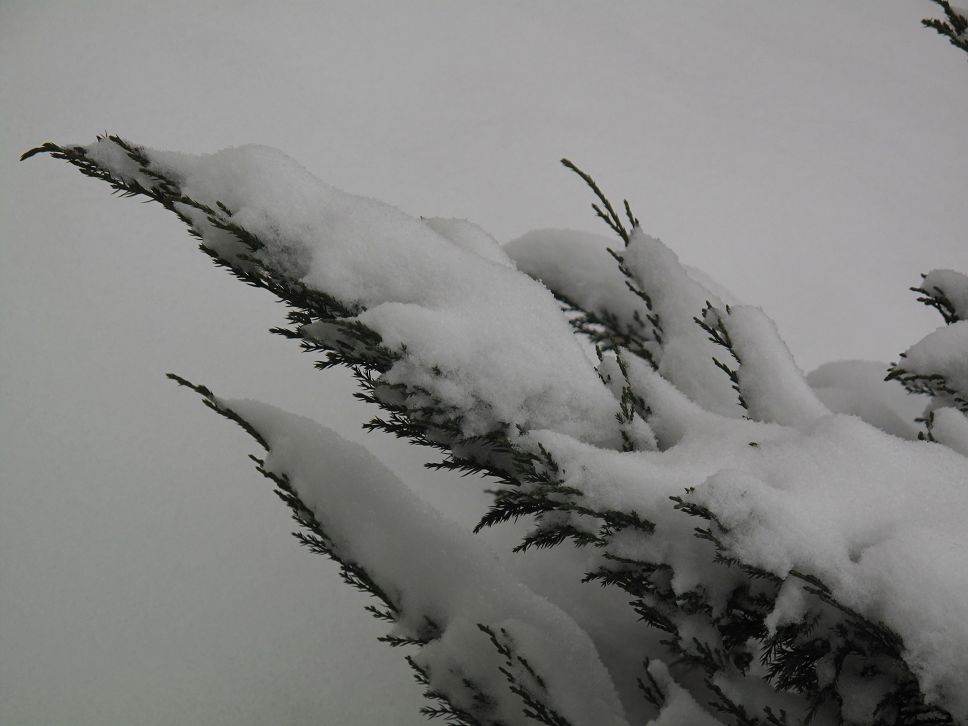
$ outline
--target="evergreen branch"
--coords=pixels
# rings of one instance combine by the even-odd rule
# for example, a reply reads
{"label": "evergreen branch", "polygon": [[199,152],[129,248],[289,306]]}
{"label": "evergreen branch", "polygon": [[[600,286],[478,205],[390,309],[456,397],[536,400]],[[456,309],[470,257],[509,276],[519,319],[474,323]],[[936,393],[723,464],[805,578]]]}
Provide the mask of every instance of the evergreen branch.
{"label": "evergreen branch", "polygon": [[737,726],[762,726],[759,719],[750,715],[742,705],[737,703],[726,694],[721,687],[716,684],[710,679],[706,679],[705,684],[708,689],[714,694],[714,698],[709,704],[713,710],[724,716],[730,717]]}
{"label": "evergreen branch", "polygon": [[947,296],[944,290],[937,286],[933,286],[930,290],[923,287],[913,287],[909,288],[911,291],[919,294],[917,301],[934,308],[940,313],[946,324],[951,324],[957,322],[961,319],[953,303]]}
{"label": "evergreen branch", "polygon": [[[348,558],[327,534],[313,512],[304,504],[287,476],[266,469],[262,460],[252,457],[257,471],[275,484],[275,492],[290,509],[293,518],[305,531],[292,533],[300,543],[315,553],[325,555],[339,565],[342,580],[356,589],[372,596],[380,602],[382,610],[368,609],[379,618],[395,622],[400,611],[399,606],[383,587],[378,584],[363,565]],[[220,401],[208,387],[195,384],[175,374],[170,373],[166,376],[181,386],[188,387],[203,398],[203,403],[211,410],[238,425],[267,452],[271,449],[270,444],[254,426],[234,410]]]}
{"label": "evergreen branch", "polygon": [[624,276],[627,289],[644,303],[647,311],[645,318],[650,324],[652,329],[648,331],[649,338],[661,346],[663,342],[663,329],[658,315],[654,308],[651,296],[640,287],[638,280],[626,264],[622,254],[608,247],[608,253],[616,260],[619,270]]}
{"label": "evergreen branch", "polygon": [[[773,609],[781,581],[773,575],[750,579],[751,583],[759,580],[766,588],[755,595],[733,591],[746,600],[730,598],[732,607],[711,621],[721,635],[726,658],[743,671],[743,660],[737,661],[738,636],[748,635],[742,650],[752,643],[759,643],[759,660],[776,690],[804,694],[810,703],[807,722],[824,706],[839,701],[838,682],[852,683],[858,678],[882,685],[884,703],[895,704],[873,723],[879,726],[922,723],[917,720],[898,719],[901,713],[917,714],[928,723],[954,724],[951,714],[936,706],[927,704],[918,679],[904,658],[904,645],[899,635],[883,623],[876,623],[838,601],[829,587],[815,575],[794,569],[789,575],[803,581],[805,593],[814,598],[813,604],[797,622],[781,625],[771,635],[765,625],[765,618]],[[715,559],[729,569],[742,562],[731,554],[722,537],[727,533],[711,511],[682,497],[673,497],[677,509],[711,523],[709,528],[697,528],[695,536],[712,543],[719,557]],[[834,678],[824,685],[818,679],[818,667],[828,661],[833,664]],[[746,724],[745,718],[755,718],[735,710],[729,703],[719,700],[718,704],[740,724]],[[844,672],[842,666],[849,656],[854,664],[851,673]],[[675,639],[666,643],[683,651],[682,644]],[[767,723],[774,724],[779,717],[774,713]]]}
{"label": "evergreen branch", "polygon": [[937,373],[914,373],[904,368],[903,363],[904,353],[900,354],[901,361],[892,364],[885,379],[887,381],[898,380],[909,393],[927,395],[944,400],[964,413],[968,414],[968,391],[963,391],[953,386],[943,374]]}
{"label": "evergreen branch", "polygon": [[[712,673],[746,674],[755,645],[761,648],[763,664],[777,688],[806,694],[813,712],[837,697],[831,686],[820,687],[816,675],[817,663],[829,656],[843,661],[851,654],[892,673],[892,690],[883,697],[883,723],[903,723],[911,713],[931,723],[952,723],[950,715],[926,706],[916,678],[903,660],[901,640],[881,624],[872,623],[837,602],[823,583],[807,574],[790,573],[803,580],[825,622],[824,632],[813,635],[809,623],[796,624],[778,640],[769,635],[764,620],[773,609],[780,582],[776,577],[745,564],[723,543],[727,532],[711,510],[685,497],[673,498],[679,510],[702,519],[707,526],[696,528],[696,536],[710,544],[710,560],[736,573],[726,612],[703,587],[678,593],[672,586],[674,573],[671,566],[622,558],[607,550],[615,532],[632,527],[650,536],[656,527],[638,513],[601,510],[585,501],[582,492],[569,486],[553,455],[541,446],[530,452],[508,439],[507,424],[498,421],[483,436],[464,436],[461,411],[443,405],[419,387],[383,382],[373,374],[386,371],[407,352],[386,348],[376,332],[350,317],[361,311],[305,286],[261,260],[262,241],[231,219],[233,213],[219,201],[213,209],[181,194],[176,181],[153,169],[143,149],[109,136],[135,162],[151,184],[122,179],[98,167],[82,148],[47,144],[27,152],[24,159],[43,152],[70,162],[86,175],[103,180],[124,196],[146,196],[174,212],[197,237],[200,233],[184,208],[203,214],[208,223],[230,235],[250,252],[229,261],[202,247],[221,266],[247,284],[269,290],[292,307],[289,318],[297,330],[275,329],[286,337],[298,338],[306,351],[327,353],[321,367],[344,365],[352,369],[362,390],[360,397],[386,412],[386,418],[375,418],[369,425],[448,454],[440,467],[495,477],[500,484],[492,507],[475,529],[522,516],[534,516],[540,527],[517,548],[556,546],[567,539],[604,548],[601,567],[587,574],[585,580],[619,587],[633,596],[631,606],[643,621],[673,637],[665,643],[688,665]],[[257,470],[276,484],[276,492],[308,533],[296,533],[301,544],[340,563],[343,580],[375,597],[382,605],[367,608],[377,618],[394,621],[400,613],[394,597],[378,585],[363,567],[343,557],[284,476],[268,470],[256,459]],[[543,681],[527,660],[514,654],[508,634],[480,626],[507,661],[502,671],[512,691],[524,701],[526,717],[559,726],[566,722],[545,702]],[[602,204],[593,205],[597,214],[628,243],[629,233],[592,178],[566,160],[562,161],[588,184]],[[170,378],[200,394],[208,407],[237,423],[267,450],[266,443],[254,428],[219,402],[208,389],[171,374]],[[443,704],[427,708],[428,715],[455,719],[455,723],[486,723],[428,687],[427,696]],[[629,282],[629,288],[645,302],[653,339],[661,346],[662,330],[648,294]],[[712,339],[736,356],[722,320],[705,321],[701,324]],[[680,625],[688,620],[713,626],[709,639],[680,636]],[[619,421],[629,421],[644,405],[631,391],[620,403]],[[756,723],[741,704],[731,704],[724,696],[716,702],[739,723]],[[389,645],[418,645],[440,635],[432,629]],[[429,685],[429,674],[410,659],[419,681]],[[730,376],[738,390],[738,374],[716,361]],[[633,229],[638,224],[626,202],[625,210]],[[592,520],[600,527],[597,533],[584,526]]]}
{"label": "evergreen branch", "polygon": [[[378,583],[363,564],[348,558],[326,532],[323,526],[298,495],[287,475],[266,469],[262,460],[252,456],[257,471],[275,484],[275,494],[290,508],[292,516],[303,530],[292,533],[300,543],[314,553],[325,555],[339,566],[341,578],[354,588],[370,595],[378,601],[379,605],[368,605],[364,608],[376,618],[391,623],[398,622],[401,611],[396,598],[390,596],[388,588]],[[485,714],[493,709],[494,699],[465,678],[463,685],[473,690],[473,701],[481,712],[477,714],[456,705],[452,695],[428,688],[423,695],[436,705],[423,707],[421,711],[430,718],[445,717],[458,726],[509,726],[496,720],[488,719]],[[167,375],[179,385],[188,387],[203,398],[203,403],[211,410],[237,424],[265,450],[270,451],[269,443],[252,424],[216,397],[208,387],[195,384],[175,374]],[[424,625],[420,632],[412,636],[383,635],[379,640],[393,647],[410,646],[421,647],[441,637],[443,629],[430,617],[424,615]],[[417,675],[417,681],[426,687],[429,683],[426,669],[420,667],[410,655],[406,659]]]}
{"label": "evergreen branch", "polygon": [[[615,211],[611,203],[601,190],[593,178],[568,159],[563,158],[560,163],[580,177],[597,197],[602,206],[593,203],[592,207],[598,217],[603,220],[628,246],[630,239],[630,233],[625,227],[621,218]],[[626,199],[624,205],[629,222],[633,229],[638,227],[638,221],[632,213]]]}
{"label": "evergreen branch", "polygon": [[[413,657],[408,655],[405,659],[413,671],[416,682],[424,689],[421,695],[428,700],[434,701],[435,705],[422,707],[420,712],[429,719],[446,718],[449,725],[456,726],[508,726],[502,722],[493,720],[482,720],[470,712],[455,705],[441,691],[430,688],[430,680],[429,671],[418,663]],[[490,702],[485,698],[477,702],[485,706]]]}
{"label": "evergreen branch", "polygon": [[504,676],[512,692],[519,696],[524,704],[523,714],[526,718],[548,726],[571,726],[571,722],[561,715],[549,702],[545,681],[536,671],[529,661],[517,653],[513,639],[505,628],[494,629],[479,622],[478,627],[488,638],[497,652],[505,659],[505,665],[500,670]]}
{"label": "evergreen branch", "polygon": [[653,354],[649,347],[656,343],[641,314],[636,310],[633,314],[632,324],[624,324],[614,312],[604,309],[598,311],[584,308],[560,292],[552,290],[566,314],[573,329],[601,351],[618,351],[625,350],[649,363],[652,368],[656,368]]}
{"label": "evergreen branch", "polygon": [[[733,344],[720,312],[707,300],[700,316],[692,319],[707,334],[710,341],[726,349],[737,364],[742,367],[742,362]],[[713,356],[712,360],[716,367],[723,371],[728,377],[735,392],[739,403],[745,411],[750,409],[743,394],[739,378],[739,369],[731,367]],[[725,314],[730,315],[730,306],[725,305]]]}
{"label": "evergreen branch", "polygon": [[[616,351],[616,361],[624,381],[621,391],[619,402],[619,411],[616,415],[620,433],[623,441],[623,452],[635,451],[642,448],[642,443],[634,438],[634,425],[636,420],[645,421],[651,415],[651,411],[642,397],[635,392],[629,379],[629,372],[627,363],[620,351]],[[654,448],[651,442],[647,442],[649,448]]]}
{"label": "evergreen branch", "polygon": [[922,19],[921,23],[924,27],[933,29],[939,34],[948,38],[950,43],[968,54],[968,17],[961,11],[957,10],[946,0],[930,0],[944,11],[945,20],[934,18]]}
{"label": "evergreen branch", "polygon": [[660,710],[665,705],[666,697],[655,678],[649,670],[650,660],[646,659],[643,663],[643,671],[648,682],[643,681],[641,677],[637,678],[636,681],[638,687],[647,701],[657,709]]}

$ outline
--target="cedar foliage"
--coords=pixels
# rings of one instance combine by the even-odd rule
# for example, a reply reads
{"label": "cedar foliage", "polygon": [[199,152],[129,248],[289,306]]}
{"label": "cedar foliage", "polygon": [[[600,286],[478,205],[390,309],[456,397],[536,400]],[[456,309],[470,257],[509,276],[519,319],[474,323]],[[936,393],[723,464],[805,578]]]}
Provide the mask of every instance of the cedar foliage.
{"label": "cedar foliage", "polygon": [[[727,609],[716,608],[704,585],[685,592],[673,589],[671,565],[626,557],[608,549],[618,534],[630,530],[645,538],[657,536],[655,524],[639,512],[603,509],[586,501],[583,492],[568,486],[560,463],[548,449],[523,447],[509,436],[504,422],[497,421],[484,433],[468,437],[462,428],[463,412],[440,402],[426,389],[381,379],[394,362],[407,355],[406,346],[387,348],[377,332],[354,318],[360,307],[308,286],[258,256],[266,243],[232,220],[232,211],[220,203],[210,207],[186,195],[176,180],[159,171],[143,148],[114,135],[102,137],[119,147],[153,183],[149,186],[119,177],[90,158],[85,149],[48,143],[24,153],[24,159],[43,153],[72,164],[84,175],[106,182],[118,195],[154,200],[183,220],[212,261],[246,284],[269,291],[288,306],[288,325],[270,331],[298,342],[304,351],[323,356],[316,367],[344,366],[352,370],[360,389],[356,396],[381,411],[366,425],[442,453],[444,458],[430,467],[486,477],[493,490],[493,502],[474,531],[524,517],[535,524],[515,550],[557,547],[565,543],[602,549],[601,565],[581,575],[584,581],[622,590],[644,627],[659,630],[681,676],[691,684],[692,693],[726,724],[784,726],[809,723],[819,714],[844,723],[837,683],[857,678],[880,684],[880,697],[871,724],[956,724],[954,716],[926,700],[918,679],[904,659],[904,644],[897,633],[840,603],[826,584],[810,573],[794,571],[787,580],[800,587],[809,604],[801,618],[771,630],[766,624],[785,580],[738,559],[722,541],[727,529],[710,509],[691,500],[688,491],[673,499],[672,506],[695,521],[695,536],[707,544],[710,557],[731,584]],[[586,310],[563,294],[558,297],[576,332],[615,357],[615,366],[605,380],[619,392],[618,422],[626,451],[640,446],[631,432],[636,417],[649,421],[649,403],[630,386],[627,360],[636,359],[655,369],[655,353],[663,347],[663,322],[655,310],[652,294],[624,261],[621,251],[612,254],[643,307],[630,326],[609,310]],[[396,623],[402,607],[381,580],[341,551],[285,477],[266,470],[263,459],[252,457],[257,470],[270,480],[301,530],[294,534],[307,549],[337,561],[344,582],[373,596],[377,604],[367,608],[375,618]],[[521,721],[563,726],[568,723],[548,697],[542,676],[517,650],[508,632],[482,622],[479,626],[505,664],[500,669],[520,704]],[[426,668],[409,655],[407,659],[430,702],[423,713],[456,724],[497,724],[489,715],[497,695],[484,692],[478,684],[465,679],[462,693],[435,691]],[[740,374],[744,363],[728,332],[729,307],[719,310],[708,304],[694,321],[727,355],[714,361],[735,389],[739,403],[748,409]],[[925,393],[968,414],[968,394],[941,374],[906,370],[903,357],[888,373],[913,393]],[[639,222],[625,200],[622,218],[593,177],[565,158],[561,162],[591,189],[595,214],[627,245]],[[183,207],[200,211],[212,226],[236,238],[251,253],[229,260],[208,247]],[[968,19],[944,0],[932,0],[944,10],[945,18],[922,21],[968,54]],[[169,373],[173,381],[198,393],[208,408],[241,426],[264,450],[270,447],[257,429],[206,388]],[[963,319],[943,288],[915,287],[920,301],[938,310],[948,326]],[[390,646],[420,648],[440,637],[441,627],[426,616],[423,631],[407,636],[389,635],[382,639]],[[643,699],[658,710],[667,698],[648,668],[648,654],[642,653],[645,668],[636,677]],[[743,684],[750,681],[749,693],[758,693],[764,679],[790,708],[743,697]],[[932,416],[928,414],[923,438],[932,439]]]}

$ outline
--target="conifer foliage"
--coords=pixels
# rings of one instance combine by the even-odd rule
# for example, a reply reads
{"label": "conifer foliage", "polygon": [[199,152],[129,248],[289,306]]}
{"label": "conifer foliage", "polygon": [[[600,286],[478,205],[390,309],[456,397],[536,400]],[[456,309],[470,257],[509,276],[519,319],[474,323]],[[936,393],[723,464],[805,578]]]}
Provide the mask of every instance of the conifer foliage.
{"label": "conifer foliage", "polygon": [[955,8],[946,0],[931,0],[944,11],[944,19],[932,18],[921,20],[924,26],[933,29],[947,38],[952,45],[968,53],[968,12],[959,8]]}
{"label": "conifer foliage", "polygon": [[[961,521],[968,510],[968,277],[954,270],[933,270],[915,290],[946,324],[906,350],[886,374],[891,384],[928,398],[918,441],[890,435],[876,415],[845,416],[806,382],[771,320],[759,308],[743,305],[641,228],[628,201],[616,208],[592,177],[568,159],[562,163],[591,189],[594,211],[613,237],[539,230],[501,247],[484,231],[463,221],[415,219],[378,202],[344,193],[316,179],[280,152],[250,146],[199,156],[160,152],[109,134],[88,146],[45,144],[23,155],[50,154],[122,194],[156,201],[183,221],[208,257],[243,282],[268,291],[289,306],[288,325],[273,330],[321,358],[317,367],[348,366],[359,384],[359,397],[379,411],[368,425],[434,450],[431,467],[482,476],[494,497],[476,530],[524,519],[530,526],[512,553],[494,552],[432,511],[362,449],[311,422],[263,404],[222,399],[207,388],[171,374],[215,412],[239,425],[265,453],[252,460],[294,515],[301,544],[338,562],[345,582],[374,596],[371,614],[388,623],[387,645],[400,648],[429,700],[424,713],[457,724],[932,724],[968,724],[968,536]],[[588,600],[579,604],[508,562],[545,548],[584,585]],[[967,52],[965,16],[941,0],[946,20],[924,21]],[[595,599],[596,586],[622,594],[617,600]]]}

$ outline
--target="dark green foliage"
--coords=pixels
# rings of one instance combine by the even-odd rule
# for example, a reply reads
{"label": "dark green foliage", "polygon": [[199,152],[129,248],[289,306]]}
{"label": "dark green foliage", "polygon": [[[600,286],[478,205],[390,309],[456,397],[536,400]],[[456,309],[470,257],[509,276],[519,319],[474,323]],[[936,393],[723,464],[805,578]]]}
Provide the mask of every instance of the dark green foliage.
{"label": "dark green foliage", "polygon": [[[604,221],[627,245],[630,240],[630,231],[625,228],[622,218],[616,213],[611,203],[591,176],[583,171],[568,159],[564,158],[560,160],[564,166],[575,173],[588,185],[599,201],[591,205],[598,217]],[[633,215],[628,200],[624,200],[624,209],[631,229],[639,228],[639,220]]]}
{"label": "dark green foliage", "polygon": [[[707,300],[706,304],[700,316],[694,318],[694,322],[707,333],[710,341],[726,349],[737,364],[741,366],[742,362],[734,347],[728,331],[725,326],[719,313]],[[724,372],[732,383],[732,387],[736,392],[739,403],[745,409],[749,408],[742,392],[737,369],[732,368],[713,356],[712,361],[720,370]],[[731,312],[730,306],[726,304],[725,311],[728,316]]]}
{"label": "dark green foliage", "polygon": [[524,716],[549,726],[571,726],[570,722],[556,711],[549,699],[545,682],[528,661],[516,652],[513,639],[505,628],[494,629],[483,624],[478,624],[479,629],[487,635],[496,650],[505,660],[501,670],[508,683],[511,691],[519,696],[525,704]]}
{"label": "dark green foliage", "polygon": [[[301,500],[286,476],[266,469],[263,460],[250,456],[258,472],[275,484],[275,492],[291,511],[292,517],[302,529],[292,534],[301,544],[314,553],[325,555],[339,565],[342,579],[351,586],[376,598],[380,603],[378,607],[369,607],[370,612],[380,619],[396,622],[400,609],[397,603],[373,578],[362,565],[346,557],[327,534],[315,515]],[[166,376],[181,386],[187,387],[202,396],[204,404],[211,410],[237,424],[266,451],[270,450],[269,444],[259,431],[235,411],[221,402],[207,387],[195,384],[175,374],[170,373]]]}
{"label": "dark green foliage", "polygon": [[[444,718],[449,726],[508,726],[502,722],[490,720],[483,722],[467,711],[456,706],[442,693],[430,687],[430,678],[427,669],[422,666],[411,656],[407,656],[406,660],[414,673],[414,677],[419,686],[424,689],[422,695],[427,699],[434,702],[435,705],[422,707],[420,712],[430,719]],[[475,702],[485,711],[491,708],[490,698],[477,691],[475,695]],[[473,685],[468,681],[464,683],[471,691]]]}
{"label": "dark green foliage", "polygon": [[[885,380],[897,380],[911,393],[931,396],[941,405],[951,405],[968,415],[968,390],[962,390],[957,387],[942,373],[916,373],[905,368],[906,353],[900,353],[898,362],[893,364],[888,371]],[[918,301],[938,311],[947,326],[961,321],[955,306],[942,289],[935,287],[928,289],[922,286],[909,288],[919,295]],[[926,431],[921,433],[920,438],[933,441],[931,430],[933,423],[933,415],[930,411],[925,417],[918,420],[926,425]]]}
{"label": "dark green foliage", "polygon": [[904,367],[904,360],[905,356],[902,352],[899,362],[892,365],[885,380],[898,380],[910,393],[929,395],[949,402],[953,406],[968,414],[968,392],[962,391],[954,387],[943,374],[937,373],[924,374],[907,371]]}
{"label": "dark green foliage", "polygon": [[658,683],[649,670],[650,661],[647,658],[643,663],[643,670],[645,674],[645,679],[637,678],[637,684],[647,702],[654,706],[656,710],[659,710],[665,705],[666,699]]}
{"label": "dark green foliage", "polygon": [[606,310],[585,310],[561,293],[553,291],[566,314],[574,330],[585,337],[602,352],[626,350],[639,357],[650,362],[655,367],[648,345],[654,338],[640,312],[635,311],[632,324],[623,323],[613,312]]}
{"label": "dark green foliage", "polygon": [[[290,509],[293,518],[302,529],[292,534],[313,553],[325,555],[339,565],[341,577],[345,583],[375,598],[379,604],[365,607],[377,619],[397,624],[402,611],[396,599],[362,564],[348,558],[325,530],[315,515],[302,501],[286,475],[267,470],[262,459],[252,456],[258,472],[275,483],[275,492]],[[423,695],[435,705],[422,707],[422,712],[430,718],[442,717],[455,726],[508,726],[486,716],[494,707],[494,697],[484,692],[480,686],[465,678],[461,681],[476,708],[472,710],[455,705],[453,695],[429,688],[429,672],[410,655],[406,659],[414,671],[418,682],[427,688]],[[268,452],[271,447],[259,431],[235,411],[221,401],[206,387],[194,384],[175,374],[168,374],[169,378],[201,395],[206,407],[237,424]],[[424,614],[422,629],[409,636],[386,635],[378,639],[392,647],[410,646],[419,648],[441,637],[443,628]],[[519,685],[511,691],[523,696],[525,715],[541,723],[553,726],[563,726],[568,723],[559,717],[547,706],[535,708],[542,703]],[[529,671],[543,687],[543,683],[528,665]],[[517,656],[517,662],[527,665],[527,661]]]}
{"label": "dark green foliage", "polygon": [[[929,289],[922,287],[911,287],[910,290],[921,295],[917,299],[917,301],[934,308],[940,313],[946,324],[951,324],[957,322],[961,319],[954,305],[942,289],[936,286]],[[922,278],[927,277],[923,273]]]}
{"label": "dark green foliage", "polygon": [[[725,615],[713,620],[722,639],[723,652],[734,667],[745,673],[742,655],[750,642],[759,642],[759,660],[777,690],[804,694],[810,705],[803,722],[808,724],[817,712],[840,703],[838,683],[864,679],[885,681],[881,703],[893,705],[881,707],[871,724],[878,726],[927,723],[954,724],[952,716],[944,710],[926,703],[917,679],[904,659],[902,639],[884,623],[875,623],[837,601],[830,590],[821,580],[807,573],[792,571],[789,577],[800,580],[811,605],[796,622],[779,625],[771,635],[765,623],[779,593],[780,580],[771,574],[745,566],[731,554],[721,538],[728,532],[707,508],[676,496],[676,508],[710,523],[707,528],[697,528],[697,536],[712,543],[720,556],[715,560],[728,568],[741,568],[748,579],[731,594]],[[731,706],[720,704],[741,724],[761,722],[739,712]],[[829,679],[822,683],[818,677],[821,669],[829,673]],[[749,638],[745,643],[737,636],[741,633]]]}
{"label": "dark green foliage", "polygon": [[955,10],[947,0],[930,0],[944,10],[945,20],[933,18],[925,19],[921,21],[925,27],[933,29],[943,36],[947,37],[950,43],[968,54],[968,17],[961,11]]}
{"label": "dark green foliage", "polygon": [[[660,345],[663,341],[663,331],[659,316],[654,308],[653,301],[649,293],[641,288],[637,279],[625,263],[623,255],[609,247],[608,252],[616,261],[619,271],[625,276],[627,289],[643,302],[646,310],[645,319],[651,326],[647,334],[649,339]],[[647,359],[652,362],[652,356],[648,355]]]}
{"label": "dark green foliage", "polygon": [[[647,361],[655,369],[654,355],[651,347],[662,342],[661,327],[648,293],[640,289],[631,273],[622,261],[621,254],[610,249],[609,253],[619,262],[619,268],[626,277],[629,290],[643,301],[646,313],[636,311],[631,322],[622,321],[615,313],[606,309],[594,310],[584,308],[559,291],[553,291],[569,318],[574,329],[602,351],[618,351],[625,350]],[[628,245],[632,231],[639,227],[639,222],[632,212],[627,199],[623,203],[629,227],[628,229],[592,176],[567,159],[562,159],[561,163],[581,178],[599,200],[591,205],[597,216]]]}

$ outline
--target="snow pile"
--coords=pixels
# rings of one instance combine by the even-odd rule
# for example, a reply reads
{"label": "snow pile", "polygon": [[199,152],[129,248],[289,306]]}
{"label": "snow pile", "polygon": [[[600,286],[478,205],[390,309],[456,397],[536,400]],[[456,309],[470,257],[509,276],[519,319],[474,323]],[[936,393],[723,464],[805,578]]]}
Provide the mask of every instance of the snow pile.
{"label": "snow pile", "polygon": [[906,647],[905,658],[914,669],[930,697],[952,704],[962,713],[968,706],[964,685],[968,667],[968,570],[963,562],[968,540],[962,520],[968,508],[968,460],[942,447],[899,441],[850,417],[831,416],[806,434],[761,443],[740,462],[718,468],[696,489],[695,498],[710,507],[727,531],[723,539],[739,558],[783,577],[795,570],[819,577],[832,591],[837,600],[875,622],[883,622],[902,636]]}
{"label": "snow pile", "polygon": [[[743,414],[729,382],[713,364],[712,359],[719,351],[694,321],[708,302],[719,308],[733,301],[733,296],[714,283],[702,272],[682,265],[675,254],[658,239],[648,236],[636,227],[626,249],[618,251],[628,274],[623,274],[607,250],[609,239],[596,235],[562,230],[543,230],[530,233],[507,244],[505,249],[521,270],[542,281],[560,297],[602,317],[612,315],[623,330],[637,331],[649,341],[647,348],[660,371],[693,399],[725,415],[738,416]],[[630,284],[641,293],[636,295],[630,288]]]}
{"label": "snow pile", "polygon": [[899,380],[908,391],[930,396],[924,415],[919,419],[927,424],[926,438],[942,443],[963,454],[968,454],[968,318],[968,277],[952,270],[938,269],[924,275],[922,286],[913,290],[923,294],[918,300],[937,309],[945,320],[946,325],[929,334],[900,355],[900,361],[890,369],[889,378]]}
{"label": "snow pile", "polygon": [[720,309],[726,306],[720,298],[691,277],[680,263],[676,254],[659,240],[635,228],[622,258],[638,287],[650,297],[659,322],[661,346],[661,356],[657,358],[659,372],[670,380],[693,400],[711,410],[730,416],[743,415],[729,381],[711,363],[711,359],[721,353],[694,321],[708,303]]}
{"label": "snow pile", "polygon": [[[508,256],[516,262],[518,269],[539,280],[556,293],[577,303],[584,309],[600,313],[611,312],[630,325],[636,311],[641,311],[642,300],[628,289],[626,276],[622,274],[608,250],[618,248],[614,238],[577,230],[563,229],[541,229],[531,231],[505,244],[504,249]],[[741,303],[733,294],[702,271],[689,265],[683,265],[684,272],[693,280],[711,292],[725,304],[733,305]]]}
{"label": "snow pile", "polygon": [[887,363],[871,361],[837,361],[824,364],[807,375],[806,380],[826,407],[834,412],[854,415],[888,433],[907,439],[916,439],[920,429],[913,420],[922,415],[929,401],[928,396],[911,394],[896,380],[884,381],[885,374],[889,367]]}
{"label": "snow pile", "polygon": [[968,320],[968,277],[961,273],[950,269],[937,269],[925,274],[921,287],[933,298],[945,301],[950,308],[950,312],[954,314],[959,320]]}
{"label": "snow pile", "polygon": [[[405,380],[428,390],[447,405],[464,412],[467,433],[483,433],[499,425],[552,428],[606,443],[615,443],[615,401],[600,382],[552,297],[541,285],[510,268],[500,249],[490,243],[485,233],[466,224],[437,220],[422,222],[382,202],[348,194],[322,182],[281,152],[264,146],[245,146],[199,156],[140,149],[150,161],[144,169],[115,141],[104,139],[86,148],[87,157],[121,179],[150,188],[158,184],[152,173],[174,180],[183,196],[203,205],[259,239],[266,246],[255,255],[265,264],[363,311],[356,318],[381,335],[386,346],[408,352],[387,380]],[[212,225],[207,212],[177,201],[174,209],[189,219],[196,232],[221,256],[232,260],[251,252],[227,232]]]}
{"label": "snow pile", "polygon": [[941,443],[968,457],[968,417],[960,410],[950,407],[942,407],[931,412],[931,436],[934,441]]}
{"label": "snow pile", "polygon": [[601,663],[590,639],[567,614],[510,577],[492,552],[415,497],[399,479],[364,449],[314,422],[253,400],[218,401],[219,406],[242,417],[268,444],[265,470],[285,477],[347,561],[363,567],[384,591],[392,594],[401,616],[394,631],[401,636],[417,637],[431,620],[442,633],[422,648],[414,660],[431,674],[429,688],[456,695],[452,701],[461,704],[462,678],[471,681],[485,694],[504,694],[488,717],[512,724],[520,719],[519,705],[499,668],[506,667],[479,625],[505,632],[517,655],[526,659],[544,682],[545,697],[570,723],[620,726],[626,723],[611,680]]}
{"label": "snow pile", "polygon": [[761,309],[749,306],[727,307],[725,311],[710,307],[704,313],[704,322],[714,333],[722,336],[722,342],[739,365],[736,375],[736,386],[751,417],[757,420],[780,423],[795,426],[806,426],[829,412],[811,390],[772,321]]}
{"label": "snow pile", "polygon": [[[662,451],[629,453],[605,452],[551,433],[534,433],[570,474],[564,484],[583,490],[588,501],[625,511],[634,510],[658,523],[656,543],[641,542],[635,556],[672,565],[676,571],[675,590],[682,593],[701,583],[715,596],[716,576],[699,544],[689,545],[682,517],[663,509],[664,499],[694,487],[689,499],[708,507],[725,529],[722,540],[737,558],[786,579],[794,571],[820,578],[838,601],[875,622],[882,622],[901,635],[906,647],[905,658],[919,676],[928,695],[963,712],[968,708],[968,694],[963,687],[968,673],[968,573],[963,560],[968,544],[964,520],[968,507],[968,459],[939,445],[901,441],[850,416],[826,415],[804,428],[726,418],[700,409],[644,365],[631,363],[629,379],[653,412],[648,422],[661,442]],[[801,616],[789,602],[779,603],[785,621]]]}
{"label": "snow pile", "polygon": [[[966,710],[968,699],[962,686],[968,676],[968,571],[960,554],[968,550],[968,538],[961,523],[968,508],[968,462],[953,452],[917,443],[902,443],[850,417],[832,416],[808,386],[770,322],[758,308],[708,308],[702,320],[715,338],[733,355],[735,385],[755,422],[721,418],[689,401],[644,365],[631,361],[627,379],[652,413],[648,420],[662,451],[620,455],[574,446],[558,435],[535,434],[572,475],[564,480],[601,506],[634,511],[658,524],[662,545],[621,554],[668,564],[675,569],[674,587],[680,594],[702,584],[716,600],[716,579],[699,547],[683,547],[683,524],[661,510],[662,499],[692,488],[690,500],[708,507],[724,530],[721,541],[732,556],[786,579],[794,572],[821,579],[836,600],[875,623],[882,622],[903,637],[906,657],[930,699]],[[896,381],[870,380],[870,364],[835,364],[814,376],[814,383],[862,391],[854,402],[886,429],[910,435],[915,427],[903,423],[925,400],[901,403]],[[939,370],[956,387],[961,387],[966,348],[958,322],[934,333],[907,353],[906,368],[926,375]],[[965,416],[948,407],[935,416],[936,440],[964,452]],[[838,688],[853,694],[844,707],[857,715],[866,709],[860,680],[847,678]],[[787,601],[779,601],[772,622],[795,620],[807,614]],[[721,598],[732,584],[719,582]],[[872,699],[880,690],[866,683]],[[876,366],[879,380],[886,367]],[[614,374],[606,362],[602,373]]]}
{"label": "snow pile", "polygon": [[942,381],[942,389],[955,396],[960,396],[964,402],[964,406],[968,409],[968,320],[961,320],[936,330],[905,351],[901,365],[905,372],[916,377],[941,377]]}
{"label": "snow pile", "polygon": [[625,276],[620,271],[615,259],[608,253],[608,249],[615,246],[613,238],[573,230],[544,229],[532,231],[504,245],[504,250],[516,263],[519,270],[540,281],[556,294],[583,309],[600,315],[607,312],[613,314],[624,327],[633,328],[637,326],[636,315],[642,313],[643,301],[628,289]]}
{"label": "snow pile", "polygon": [[423,222],[433,230],[463,249],[476,254],[500,265],[514,269],[515,265],[497,241],[488,233],[478,226],[467,220],[444,218],[422,218]]}

